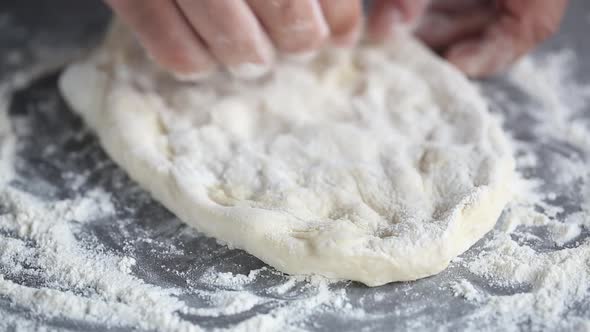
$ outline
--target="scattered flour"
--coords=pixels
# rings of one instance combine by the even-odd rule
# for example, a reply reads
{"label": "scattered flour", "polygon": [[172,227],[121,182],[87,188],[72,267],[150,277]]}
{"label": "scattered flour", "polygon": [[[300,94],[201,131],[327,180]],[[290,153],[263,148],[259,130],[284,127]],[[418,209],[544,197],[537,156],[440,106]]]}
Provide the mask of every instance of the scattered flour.
{"label": "scattered flour", "polygon": [[[385,306],[382,313],[376,314],[364,311],[363,300],[353,302],[344,283],[332,283],[320,277],[287,277],[264,267],[242,274],[206,269],[196,278],[187,278],[185,288],[156,286],[136,276],[134,272],[141,267],[138,259],[131,254],[119,254],[78,236],[80,228],[93,223],[116,220],[116,209],[110,193],[99,188],[84,191],[76,197],[45,201],[13,185],[19,176],[13,170],[16,141],[5,115],[10,89],[0,86],[0,250],[0,330],[29,331],[49,326],[59,330],[62,319],[87,324],[68,326],[78,330],[95,326],[166,331],[198,331],[209,328],[201,322],[220,317],[241,317],[226,327],[240,331],[322,329],[312,318],[323,311],[369,324],[380,317],[400,315],[399,309],[390,310]],[[464,315],[451,322],[435,322],[427,313],[415,316],[410,328],[450,330],[457,328],[474,330],[502,326],[502,330],[590,330],[590,237],[590,169],[587,165],[590,154],[590,121],[580,115],[590,100],[589,85],[578,84],[572,79],[574,55],[566,51],[535,60],[527,59],[513,70],[511,83],[535,98],[529,107],[507,110],[508,117],[517,112],[526,112],[536,119],[530,130],[552,154],[544,154],[527,142],[514,141],[519,153],[517,161],[523,179],[518,184],[520,196],[505,212],[501,222],[480,247],[453,261],[451,269],[466,273],[452,273],[439,286],[457,299],[471,305]],[[284,281],[255,292],[251,285],[262,282],[272,272]],[[368,297],[372,302],[387,303],[395,295],[376,289]],[[550,192],[537,173],[545,165],[551,165],[548,177],[553,181]],[[399,284],[399,288],[405,288],[404,298],[412,299],[414,284]],[[197,306],[185,300],[186,295],[197,296],[205,301]],[[420,306],[408,301],[408,312],[419,312]],[[575,209],[563,208],[565,200],[573,200]],[[145,243],[156,244],[157,240],[144,238]],[[26,122],[17,126],[26,129]]]}
{"label": "scattered flour", "polygon": [[[6,116],[10,90],[6,84],[0,91],[4,98],[0,99],[0,195],[0,318],[0,330],[35,330],[49,325],[60,329],[60,319],[83,322],[89,326],[126,327],[145,330],[182,331],[201,331],[200,326],[183,317],[202,319],[243,313],[269,302],[269,298],[259,296],[243,288],[246,284],[254,282],[260,273],[269,272],[266,267],[251,271],[246,275],[208,270],[199,278],[199,282],[211,286],[209,291],[191,287],[187,289],[165,288],[149,284],[132,275],[137,262],[134,257],[117,255],[103,248],[101,244],[86,241],[78,237],[80,226],[115,218],[116,212],[110,194],[101,189],[87,190],[77,197],[52,201],[46,201],[23,190],[12,183],[20,178],[13,169],[16,140]],[[276,288],[267,289],[269,294],[282,295],[296,283],[307,283],[308,295],[290,303],[284,302],[268,314],[258,314],[233,326],[244,331],[264,329],[294,329],[311,312],[316,312],[323,307],[343,307],[347,301],[344,290],[331,290],[328,281],[322,278],[306,278],[290,277]],[[207,307],[193,308],[181,300],[181,295],[191,293],[206,299]],[[24,319],[20,312],[27,312],[39,319],[33,320]],[[21,121],[19,131],[26,132],[26,123]],[[1,305],[7,300],[9,311]],[[21,85],[20,80],[10,86]]]}
{"label": "scattered flour", "polygon": [[[531,153],[534,147],[531,143],[515,142],[523,154],[516,160],[522,174],[526,174],[532,169],[550,165],[550,177],[563,197],[556,193],[544,191],[545,184],[537,179],[529,179],[521,182],[521,197],[507,211],[503,222],[478,254],[461,262],[472,273],[485,279],[488,285],[500,286],[505,292],[495,292],[488,287],[465,280],[452,283],[451,288],[454,293],[478,304],[477,310],[468,316],[468,324],[473,328],[488,326],[503,326],[505,330],[519,330],[523,328],[535,330],[589,330],[590,314],[586,305],[590,302],[590,239],[587,234],[590,229],[590,170],[587,159],[590,155],[590,118],[582,116],[590,104],[590,85],[578,82],[573,78],[576,67],[574,54],[567,49],[535,60],[527,58],[513,70],[510,79],[515,86],[533,97],[534,103],[523,111],[522,105],[514,112],[526,112],[538,121],[532,126],[532,132],[543,147],[557,152],[558,156],[545,156],[541,159]],[[561,207],[565,199],[576,199],[581,206],[579,211],[568,211]],[[562,203],[551,203],[560,199]],[[587,308],[576,311],[576,307]]]}
{"label": "scattered flour", "polygon": [[466,280],[458,280],[460,281],[453,282],[450,287],[453,292],[454,296],[461,296],[470,301],[477,302],[475,303],[483,302],[486,296],[472,284]]}
{"label": "scattered flour", "polygon": [[268,268],[264,268],[250,271],[248,275],[238,274],[234,274],[230,272],[219,272],[212,268],[207,269],[205,273],[201,276],[200,280],[206,282],[214,284],[220,287],[230,287],[236,289],[240,289],[244,285],[248,284],[254,281],[259,274]]}

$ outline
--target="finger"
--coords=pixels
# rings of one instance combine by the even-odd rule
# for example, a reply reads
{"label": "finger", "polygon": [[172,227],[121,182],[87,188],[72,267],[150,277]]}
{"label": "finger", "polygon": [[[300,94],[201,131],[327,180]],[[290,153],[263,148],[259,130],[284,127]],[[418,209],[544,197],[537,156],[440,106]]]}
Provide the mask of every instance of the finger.
{"label": "finger", "polygon": [[511,32],[516,34],[516,38],[523,41],[531,46],[533,46],[543,41],[557,31],[568,1],[564,0],[540,1],[512,0],[501,0],[498,5],[500,11],[504,12],[507,18],[506,25],[514,25],[511,30],[509,26],[505,27]]}
{"label": "finger", "polygon": [[375,41],[381,41],[391,37],[394,33],[396,28],[413,25],[419,18],[423,12],[428,2],[427,0],[375,0],[369,14],[368,31],[369,37]]}
{"label": "finger", "polygon": [[247,0],[255,14],[256,14],[277,48],[284,53],[289,53],[302,54],[314,51],[322,46],[328,38],[329,32],[327,24],[322,14],[321,8],[316,0],[279,0],[275,1],[261,0]]}
{"label": "finger", "polygon": [[[505,69],[511,64],[528,52],[538,44],[557,30],[561,18],[565,9],[565,0],[543,2],[512,1],[509,7],[501,8],[504,12],[503,16],[488,28],[481,39],[468,40],[457,44],[449,49],[445,55],[447,59],[458,67],[471,77],[482,77],[495,74]],[[549,8],[542,6],[536,6],[535,3],[553,4]],[[556,3],[561,2],[561,6]]]}
{"label": "finger", "polygon": [[468,76],[474,78],[480,78],[494,74],[508,67],[516,58],[520,56],[523,52],[515,48],[514,41],[509,38],[497,36],[487,36],[484,40],[476,39],[472,39],[461,42],[453,46],[445,53],[445,57],[448,61],[456,66]]}
{"label": "finger", "polygon": [[415,32],[417,36],[433,49],[438,49],[445,48],[454,43],[480,34],[497,18],[497,14],[493,11],[486,9],[477,8],[468,12],[462,13],[449,13],[438,11],[433,11],[425,14],[417,27]]}
{"label": "finger", "polygon": [[382,41],[390,38],[393,33],[393,29],[396,24],[401,24],[402,20],[401,13],[393,1],[381,0],[376,0],[370,10],[367,27],[369,36],[373,41]]}
{"label": "finger", "polygon": [[194,28],[204,41],[218,61],[226,66],[234,75],[245,78],[253,78],[261,76],[266,73],[273,60],[273,47],[254,14],[243,0],[177,0],[178,5]]}
{"label": "finger", "polygon": [[211,71],[215,65],[214,60],[172,2],[168,1],[121,0],[106,0],[107,3],[136,34],[142,44],[158,64],[170,71],[182,76],[192,76],[196,74]]}
{"label": "finger", "polygon": [[360,35],[362,16],[362,0],[342,0],[338,1],[330,0],[320,0],[321,7],[325,18],[329,27],[332,42],[338,46],[350,46],[357,42]]}

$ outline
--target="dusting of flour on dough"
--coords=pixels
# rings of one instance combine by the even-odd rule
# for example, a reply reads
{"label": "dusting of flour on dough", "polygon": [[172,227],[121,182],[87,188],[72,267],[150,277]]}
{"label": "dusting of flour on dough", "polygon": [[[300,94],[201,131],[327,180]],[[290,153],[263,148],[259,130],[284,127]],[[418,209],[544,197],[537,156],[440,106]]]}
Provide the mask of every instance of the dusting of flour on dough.
{"label": "dusting of flour on dough", "polygon": [[[209,270],[196,281],[209,287],[210,291],[193,288],[189,282],[186,289],[157,287],[135,277],[133,272],[137,263],[134,257],[115,254],[104,248],[102,244],[85,238],[80,233],[81,226],[108,220],[116,214],[110,194],[99,188],[84,191],[75,198],[46,201],[11,184],[20,180],[13,170],[13,164],[16,140],[5,110],[9,103],[9,89],[2,91],[0,115],[0,225],[0,301],[9,301],[9,311],[0,305],[0,330],[36,330],[54,322],[58,323],[63,319],[110,327],[128,327],[146,330],[181,331],[202,331],[200,326],[182,318],[189,316],[204,318],[240,314],[269,302],[268,298],[257,296],[244,287],[255,280],[262,273],[275,273],[264,267],[244,275]],[[308,295],[276,308],[271,314],[251,317],[232,327],[244,331],[271,329],[293,328],[312,313],[346,306],[347,299],[344,290],[332,290],[328,281],[322,278],[291,277],[274,289],[269,289],[267,295],[283,295],[295,284],[305,283]],[[179,298],[188,292],[202,297],[209,307],[193,308]],[[28,312],[42,320],[22,319],[22,312]],[[27,122],[18,122],[20,132],[27,132]]]}
{"label": "dusting of flour on dough", "polygon": [[450,260],[468,249],[493,227],[509,198],[514,165],[511,149],[497,119],[490,115],[485,100],[458,70],[443,62],[410,35],[383,46],[362,45],[350,50],[326,50],[308,64],[277,63],[271,74],[257,81],[240,81],[222,73],[205,82],[190,83],[174,81],[151,64],[126,31],[115,25],[104,45],[94,55],[69,66],[59,81],[64,98],[98,135],[105,150],[128,174],[184,222],[232,247],[245,250],[282,272],[293,274],[319,274],[330,278],[359,281],[371,286],[426,277],[444,271]]}
{"label": "dusting of flour on dough", "polygon": [[[97,187],[82,191],[73,198],[58,199],[55,206],[13,184],[20,180],[13,168],[19,146],[6,115],[10,90],[0,88],[0,258],[0,330],[30,331],[60,329],[58,324],[66,319],[77,323],[70,328],[78,330],[99,326],[128,329],[172,331],[193,331],[210,330],[207,319],[228,317],[235,320],[225,326],[234,331],[284,330],[325,330],[327,326],[315,321],[323,312],[346,321],[345,329],[377,326],[383,317],[392,317],[397,324],[401,313],[410,312],[411,322],[400,328],[418,330],[489,330],[501,327],[505,330],[560,330],[583,331],[590,330],[589,289],[590,250],[588,240],[590,225],[590,173],[585,160],[575,151],[590,152],[588,120],[578,115],[588,106],[588,84],[574,83],[571,72],[575,70],[575,59],[567,52],[561,52],[535,60],[528,59],[515,69],[513,80],[516,86],[539,97],[524,109],[520,103],[506,110],[508,116],[522,112],[538,117],[531,129],[539,138],[549,137],[542,150],[536,149],[530,143],[515,141],[518,169],[526,179],[518,184],[520,194],[492,233],[481,245],[455,260],[450,268],[451,274],[430,278],[438,281],[422,301],[412,301],[422,282],[403,283],[370,289],[361,287],[352,290],[368,294],[352,302],[348,284],[330,282],[320,277],[305,278],[285,276],[268,267],[256,268],[244,273],[227,272],[204,266],[201,275],[189,275],[180,265],[172,269],[172,274],[187,281],[183,288],[152,284],[140,277],[141,260],[131,252],[119,253],[80,236],[80,229],[96,223],[125,222],[116,219],[112,193]],[[463,315],[444,321],[433,319],[435,313],[419,311],[431,301],[430,294],[440,291],[437,286],[472,306],[463,309]],[[552,165],[552,175],[546,177],[556,182],[549,193],[536,173],[543,163]],[[173,247],[159,247],[157,238],[141,237],[136,240],[166,254],[180,251]],[[561,208],[563,196],[578,200],[579,210],[566,212]],[[384,303],[381,312],[373,313],[364,311],[370,301]],[[26,121],[12,119],[20,134],[32,131]],[[198,308],[184,298],[188,294],[204,299]],[[270,278],[280,279],[261,293],[261,286]],[[402,310],[392,304],[399,295],[405,302]],[[73,184],[85,183],[85,175],[75,174]],[[447,303],[435,303],[438,311],[450,311]]]}

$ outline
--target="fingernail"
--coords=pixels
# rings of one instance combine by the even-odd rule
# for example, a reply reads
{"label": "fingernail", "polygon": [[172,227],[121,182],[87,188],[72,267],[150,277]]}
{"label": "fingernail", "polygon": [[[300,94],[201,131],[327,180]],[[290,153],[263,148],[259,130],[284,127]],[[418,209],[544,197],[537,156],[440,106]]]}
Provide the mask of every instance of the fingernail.
{"label": "fingernail", "polygon": [[235,77],[241,79],[250,80],[259,78],[263,76],[269,72],[270,68],[267,64],[246,63],[241,64],[228,67],[228,71]]}
{"label": "fingernail", "polygon": [[283,55],[283,58],[288,61],[298,63],[304,63],[308,62],[314,58],[318,54],[318,50],[309,50],[311,51],[307,51],[295,53],[287,53]]}
{"label": "fingernail", "polygon": [[208,78],[212,77],[217,70],[215,69],[207,69],[209,70],[200,71],[192,73],[178,73],[174,72],[172,73],[173,77],[179,81],[186,82],[200,82],[208,79]]}

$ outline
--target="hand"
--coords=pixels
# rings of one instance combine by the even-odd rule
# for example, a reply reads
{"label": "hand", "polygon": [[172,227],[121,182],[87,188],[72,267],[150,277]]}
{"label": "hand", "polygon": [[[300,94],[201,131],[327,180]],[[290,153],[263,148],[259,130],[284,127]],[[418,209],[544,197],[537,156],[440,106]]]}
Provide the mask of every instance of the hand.
{"label": "hand", "polygon": [[505,69],[519,58],[527,53],[557,30],[567,4],[567,0],[416,0],[376,0],[368,21],[369,33],[373,40],[382,40],[388,37],[398,28],[417,25],[416,34],[435,50],[442,54],[448,60],[471,77],[483,77],[497,73]]}
{"label": "hand", "polygon": [[557,30],[567,4],[566,0],[433,0],[423,16],[416,32],[427,44],[444,55],[444,57],[471,77],[482,77],[497,73],[505,69],[519,58],[527,53]]}
{"label": "hand", "polygon": [[181,77],[195,78],[224,67],[239,76],[248,77],[260,76],[270,67],[277,51],[286,54],[300,55],[313,52],[327,43],[332,42],[339,45],[349,45],[355,42],[360,30],[362,10],[361,0],[105,0],[120,17],[136,34],[142,44],[158,64]]}

